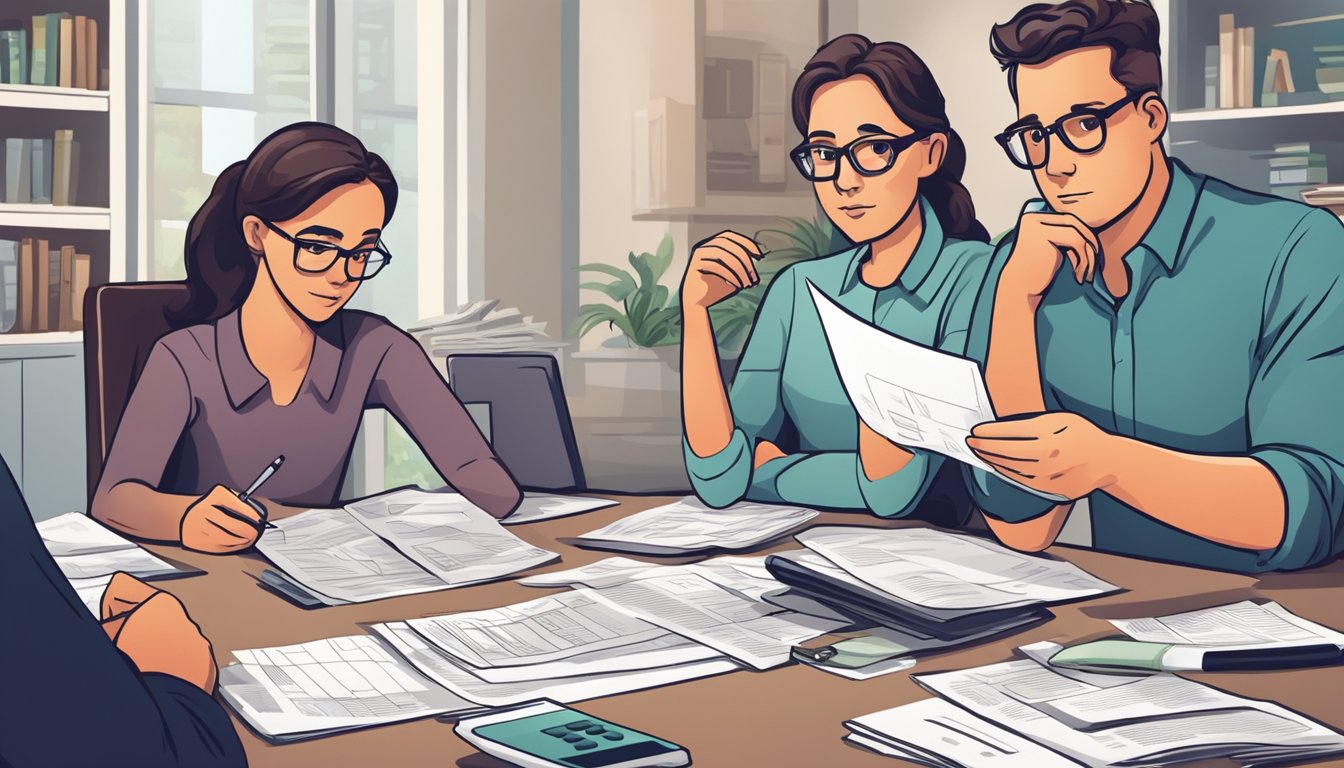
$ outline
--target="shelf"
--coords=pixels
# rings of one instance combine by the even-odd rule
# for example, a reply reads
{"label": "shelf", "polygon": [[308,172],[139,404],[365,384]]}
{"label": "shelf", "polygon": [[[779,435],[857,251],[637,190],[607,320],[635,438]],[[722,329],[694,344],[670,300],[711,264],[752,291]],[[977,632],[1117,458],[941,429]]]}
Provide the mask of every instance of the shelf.
{"label": "shelf", "polygon": [[0,107],[102,112],[109,112],[109,93],[105,91],[45,86],[6,84],[0,84]]}
{"label": "shelf", "polygon": [[633,221],[641,221],[721,220],[770,219],[789,217],[814,218],[817,214],[817,204],[813,192],[798,193],[706,193],[703,205],[694,207],[670,208],[637,211],[632,214]]}
{"label": "shelf", "polygon": [[[0,348],[24,346],[47,346],[82,343],[83,337],[82,331],[72,331],[58,332],[22,333],[0,333]],[[0,352],[0,357],[5,356]]]}
{"label": "shelf", "polygon": [[110,229],[111,217],[110,210],[106,208],[79,206],[56,206],[49,204],[12,203],[0,203],[0,226],[105,231]]}
{"label": "shelf", "polygon": [[1286,117],[1304,115],[1331,114],[1344,114],[1344,100],[1336,100],[1317,104],[1271,107],[1183,110],[1171,113],[1171,122],[1196,122],[1262,118]]}

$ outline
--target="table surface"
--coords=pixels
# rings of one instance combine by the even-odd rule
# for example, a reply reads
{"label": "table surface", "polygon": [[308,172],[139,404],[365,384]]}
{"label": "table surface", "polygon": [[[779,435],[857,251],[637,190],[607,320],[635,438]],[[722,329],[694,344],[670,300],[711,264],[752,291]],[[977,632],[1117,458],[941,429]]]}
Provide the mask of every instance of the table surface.
{"label": "table surface", "polygon": [[[920,657],[913,670],[857,682],[797,664],[762,672],[748,670],[576,704],[579,710],[686,745],[696,766],[894,766],[902,763],[842,743],[843,720],[929,697],[908,674],[967,668],[1007,660],[1017,646],[1044,640],[1067,643],[1115,633],[1107,619],[1158,615],[1253,598],[1272,598],[1297,614],[1336,628],[1344,628],[1344,560],[1310,571],[1249,576],[1176,566],[1057,546],[1048,553],[1072,562],[1127,591],[1083,602],[1052,607],[1054,619],[1023,631],[967,648]],[[267,561],[257,555],[214,557],[162,545],[149,549],[208,572],[204,575],[156,584],[179,597],[212,643],[219,665],[231,664],[233,650],[285,645],[362,632],[359,624],[505,606],[553,592],[507,581],[360,604],[304,610],[261,588],[257,581]],[[505,764],[481,753],[456,737],[449,722],[426,719],[282,745],[270,745],[233,716],[252,766],[460,766],[464,768],[496,768]],[[1293,671],[1194,675],[1197,679],[1244,696],[1272,700],[1339,729],[1344,729],[1344,667]],[[562,558],[532,572],[567,569],[616,554],[573,547],[559,541],[594,529],[633,512],[672,500],[668,497],[620,497],[621,505],[571,517],[511,527],[511,531],[533,544],[558,552]],[[823,513],[814,523],[898,527],[909,524],[855,514]],[[796,548],[798,543],[786,538],[752,554]],[[643,558],[655,562],[687,562],[698,558]],[[1342,760],[1312,765],[1344,765]]]}

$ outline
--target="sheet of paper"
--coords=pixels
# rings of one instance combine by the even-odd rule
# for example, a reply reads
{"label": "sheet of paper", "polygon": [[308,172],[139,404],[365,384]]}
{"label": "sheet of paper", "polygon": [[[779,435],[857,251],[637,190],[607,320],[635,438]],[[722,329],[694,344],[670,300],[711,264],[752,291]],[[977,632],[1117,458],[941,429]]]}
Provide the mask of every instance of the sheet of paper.
{"label": "sheet of paper", "polygon": [[702,661],[725,658],[720,652],[670,632],[665,632],[649,640],[608,649],[587,652],[554,661],[524,665],[493,667],[471,667],[461,663],[462,669],[489,683],[513,683],[655,669]]}
{"label": "sheet of paper", "polygon": [[505,525],[517,525],[563,517],[597,510],[618,505],[617,501],[579,496],[572,496],[527,492],[517,509],[501,521]]}
{"label": "sheet of paper", "polygon": [[1078,763],[941,699],[931,698],[866,715],[844,722],[852,733],[846,737],[883,754],[937,765],[960,766],[1003,766],[1007,768],[1054,768],[1064,766],[1076,767]]}
{"label": "sheet of paper", "polygon": [[75,589],[80,598],[95,616],[99,614],[102,594],[114,573],[122,571],[143,579],[178,573],[177,568],[82,513],[72,512],[37,523],[37,529],[57,565]]}
{"label": "sheet of paper", "polygon": [[371,531],[395,545],[401,552],[451,587],[497,579],[557,559],[557,554],[531,545],[509,532],[493,517],[458,494],[403,490],[346,505],[352,515]]}
{"label": "sheet of paper", "polygon": [[1169,673],[1159,673],[1107,689],[1095,690],[1040,703],[1036,708],[1076,729],[1093,730],[1103,726],[1131,721],[1165,717],[1173,714],[1238,708],[1244,699]]}
{"label": "sheet of paper", "polygon": [[[1263,750],[1301,750],[1304,755],[1344,749],[1344,736],[1275,704],[1236,697],[1237,708],[1208,710],[1172,715],[1162,707],[1130,702],[1122,688],[1152,679],[1079,673],[1068,677],[1027,658],[968,670],[913,676],[920,685],[992,722],[1090,766],[1133,761],[1155,762],[1181,755],[1186,759],[1244,755]],[[1049,715],[1044,705],[1082,696],[1109,697],[1133,708],[1130,713],[1151,711],[1153,718],[1085,732]]]}
{"label": "sheet of paper", "polygon": [[[778,589],[784,586],[772,577],[765,566],[765,557],[722,556],[687,565],[669,565],[652,563],[616,556],[571,569],[540,574],[519,579],[520,584],[536,587],[569,587],[580,586],[602,588],[646,577],[679,572],[699,573],[723,585],[750,594],[756,599],[766,591]],[[791,552],[803,552],[807,550],[791,550]]]}
{"label": "sheet of paper", "polygon": [[687,497],[677,502],[643,511],[578,537],[583,543],[626,551],[665,554],[693,552],[716,548],[727,549],[745,549],[778,537],[808,522],[820,513],[814,510],[792,507],[742,502],[723,509],[712,509],[693,497]]}
{"label": "sheet of paper", "polygon": [[595,598],[627,613],[718,650],[730,657],[759,670],[788,663],[792,646],[839,628],[844,624],[802,614],[787,612],[724,588],[699,574],[683,573],[641,579],[592,592]]}
{"label": "sheet of paper", "polygon": [[799,661],[809,667],[852,680],[866,680],[914,668],[917,660],[911,657],[898,657],[874,663],[864,667],[856,668],[849,668],[830,666],[824,664],[803,660]]}
{"label": "sheet of paper", "polygon": [[436,686],[370,636],[364,635],[328,639],[284,647],[234,651],[239,664],[224,667],[220,673],[220,690],[226,700],[254,729],[269,736],[321,735],[330,731],[379,725],[452,712],[474,710],[478,706]]}
{"label": "sheet of paper", "polygon": [[389,544],[362,525],[345,509],[310,510],[291,517],[274,521],[276,528],[267,530],[256,545],[258,550],[306,589],[330,604],[361,602],[446,588],[443,581],[409,560]]}
{"label": "sheet of paper", "polygon": [[1344,648],[1344,633],[1297,616],[1275,602],[1260,604],[1247,600],[1242,602],[1159,617],[1110,621],[1118,630],[1140,641],[1212,647],[1231,646],[1252,647],[1282,647],[1332,642]]}
{"label": "sheet of paper", "polygon": [[595,600],[590,590],[582,589],[547,596],[505,607],[408,620],[408,625],[439,649],[475,667],[492,667],[526,665],[558,660],[589,652],[631,645],[661,636],[665,630]]}
{"label": "sheet of paper", "polygon": [[849,526],[824,526],[799,533],[796,540],[862,581],[912,604],[942,609],[987,609],[1072,600],[1118,591],[1118,587],[1097,578],[1069,562],[1018,553],[981,538],[921,528],[878,529]]}
{"label": "sheet of paper", "polygon": [[1030,493],[1064,503],[1067,499],[1043,494],[997,472],[971,451],[965,441],[975,425],[996,420],[978,363],[911,342],[875,326],[849,313],[809,282],[809,286],[836,368],[845,390],[861,419],[872,429],[898,445],[939,453],[996,475],[1007,482]]}
{"label": "sheet of paper", "polygon": [[483,706],[494,707],[509,706],[541,698],[548,698],[561,703],[569,703],[672,684],[688,680],[739,670],[741,666],[731,660],[720,657],[659,668],[500,684],[487,682],[455,663],[451,657],[438,651],[402,621],[375,625],[371,628],[424,675],[458,696]]}
{"label": "sheet of paper", "polygon": [[598,588],[626,582],[635,578],[639,574],[661,566],[659,565],[626,557],[614,556],[574,568],[531,575],[519,579],[517,583],[533,587],[561,587],[584,586]]}

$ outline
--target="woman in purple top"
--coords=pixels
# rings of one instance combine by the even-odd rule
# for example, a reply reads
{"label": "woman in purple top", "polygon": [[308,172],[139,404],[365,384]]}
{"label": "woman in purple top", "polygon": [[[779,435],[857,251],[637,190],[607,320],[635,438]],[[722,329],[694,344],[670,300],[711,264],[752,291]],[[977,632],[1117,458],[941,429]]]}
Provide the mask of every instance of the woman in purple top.
{"label": "woman in purple top", "polygon": [[378,238],[395,210],[398,189],[387,163],[346,131],[321,123],[296,123],[271,134],[245,159],[226,168],[188,228],[185,250],[189,298],[169,315],[179,328],[157,341],[137,382],[111,446],[92,505],[92,516],[127,534],[213,553],[232,553],[254,545],[262,528],[259,513],[237,495],[279,454],[286,460],[262,490],[273,514],[287,507],[325,507],[334,505],[364,409],[385,407],[406,427],[442,476],[468,499],[499,518],[514,510],[521,496],[517,486],[415,340],[380,316],[343,308],[364,280],[371,279],[392,260]]}

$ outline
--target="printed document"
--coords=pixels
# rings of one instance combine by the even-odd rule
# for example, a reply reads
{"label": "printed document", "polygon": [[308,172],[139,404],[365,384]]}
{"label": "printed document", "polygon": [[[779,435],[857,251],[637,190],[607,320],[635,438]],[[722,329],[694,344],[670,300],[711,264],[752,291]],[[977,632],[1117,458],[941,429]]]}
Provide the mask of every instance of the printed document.
{"label": "printed document", "polygon": [[256,547],[294,582],[327,604],[353,603],[449,588],[500,578],[557,559],[557,554],[530,545],[503,528],[493,517],[456,494],[437,494],[414,490],[402,490],[356,502],[342,509],[317,509],[275,522],[263,535]]}
{"label": "printed document", "polygon": [[721,509],[710,508],[691,495],[677,502],[643,511],[578,537],[580,544],[641,554],[684,554],[713,549],[747,549],[783,535],[803,525],[818,515],[817,511],[803,508],[743,502]]}
{"label": "printed document", "polygon": [[100,615],[102,595],[113,574],[120,571],[144,579],[180,574],[182,571],[82,513],[71,512],[37,523],[36,527],[45,545],[63,574],[68,579],[82,601],[94,615]]}
{"label": "printed document", "polygon": [[1116,587],[1069,563],[1012,551],[983,538],[922,528],[882,529],[848,526],[821,526],[796,535],[800,543],[858,579],[906,602],[935,609],[970,610],[1011,607],[1071,600],[1119,591]]}
{"label": "printed document", "polygon": [[569,516],[597,510],[617,505],[619,502],[606,499],[527,492],[517,509],[499,522],[505,525],[517,525]]}
{"label": "printed document", "polygon": [[[601,588],[628,582],[639,578],[683,572],[698,573],[715,582],[758,599],[765,592],[781,589],[783,585],[772,577],[765,566],[765,556],[722,556],[687,565],[673,565],[657,564],[616,556],[571,569],[540,574],[519,579],[520,584],[536,587],[571,587],[582,586]],[[799,554],[807,550],[790,550]]]}
{"label": "printed document", "polygon": [[1275,602],[1260,604],[1248,600],[1237,603],[1159,617],[1110,621],[1116,628],[1138,641],[1209,647],[1286,647],[1332,643],[1344,648],[1344,633],[1297,616]]}
{"label": "printed document", "polygon": [[364,635],[328,639],[284,647],[237,651],[233,653],[240,663],[220,669],[220,690],[226,700],[256,730],[276,742],[322,735],[338,731],[384,724],[448,713],[475,710],[478,706],[428,681],[404,660],[387,651],[374,637]]}
{"label": "printed document", "polygon": [[779,609],[719,585],[697,573],[681,573],[640,579],[591,592],[596,599],[646,621],[715,649],[743,663],[762,670],[788,663],[792,646],[843,627],[848,624]]}
{"label": "printed document", "polygon": [[809,281],[808,285],[844,389],[864,424],[898,445],[935,452],[995,474],[1004,481],[1033,494],[1064,503],[1068,500],[1037,491],[1001,474],[974,454],[964,442],[975,425],[996,420],[977,362],[910,342],[856,317],[820,291]]}

